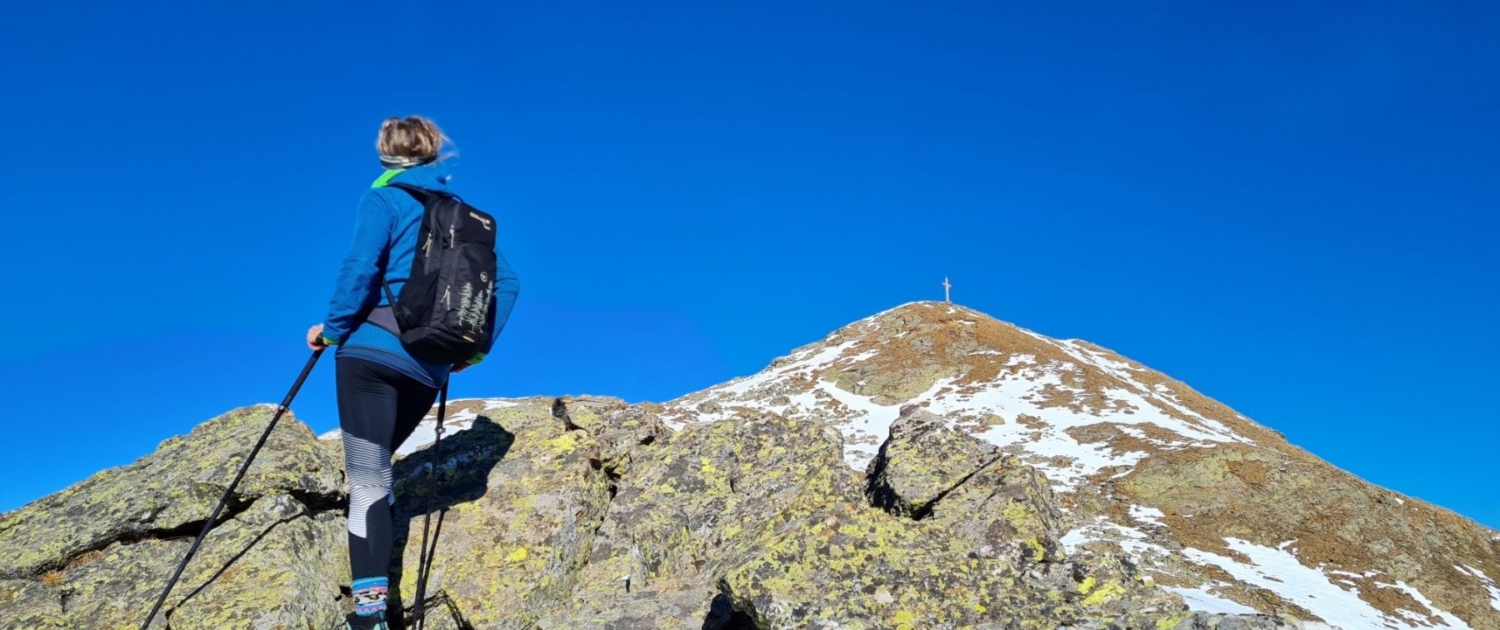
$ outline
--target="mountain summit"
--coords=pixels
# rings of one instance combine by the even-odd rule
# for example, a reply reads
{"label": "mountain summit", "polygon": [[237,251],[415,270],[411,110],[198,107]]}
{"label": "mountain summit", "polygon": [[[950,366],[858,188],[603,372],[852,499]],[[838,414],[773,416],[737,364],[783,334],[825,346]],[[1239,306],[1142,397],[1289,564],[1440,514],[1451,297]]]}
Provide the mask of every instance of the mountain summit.
{"label": "mountain summit", "polygon": [[[746,377],[660,405],[587,397],[461,401],[450,405],[440,488],[429,494],[423,473],[433,465],[430,424],[403,448],[397,465],[400,523],[424,515],[430,503],[441,533],[429,606],[432,628],[820,628],[1004,628],[1307,629],[1448,628],[1500,629],[1500,541],[1495,533],[1453,513],[1368,484],[1287,443],[1283,436],[1153,370],[1087,342],[1054,340],[955,305],[916,302],[855,323]],[[205,514],[270,411],[247,407],[213,420],[127,467],[103,471],[80,484],[0,517],[0,629],[135,625]],[[345,607],[339,445],[293,422],[279,428],[223,524],[216,526],[155,628],[330,627]],[[418,545],[408,544],[394,571],[403,592],[413,592]]]}
{"label": "mountain summit", "polygon": [[868,471],[901,415],[917,409],[941,419],[944,425],[1016,457],[1045,475],[1072,527],[1061,541],[1066,550],[1107,549],[1122,551],[1161,587],[1180,594],[1196,610],[1264,613],[1304,620],[1321,620],[1341,628],[1500,627],[1500,535],[1452,512],[1373,486],[1289,444],[1283,436],[1172,379],[1106,349],[1078,340],[1055,340],[961,307],[940,303],[915,303],[857,322],[778,361],[760,374],[706,390],[669,404],[662,418],[675,425],[718,421],[749,410],[825,422],[842,432],[845,459],[853,469]]}

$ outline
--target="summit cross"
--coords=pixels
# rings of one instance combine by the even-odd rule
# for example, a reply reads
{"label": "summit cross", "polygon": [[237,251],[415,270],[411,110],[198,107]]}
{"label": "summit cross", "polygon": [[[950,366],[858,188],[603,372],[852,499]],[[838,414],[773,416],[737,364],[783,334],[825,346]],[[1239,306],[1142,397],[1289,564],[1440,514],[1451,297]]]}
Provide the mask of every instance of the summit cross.
{"label": "summit cross", "polygon": [[952,286],[947,277],[945,277],[943,284],[945,291],[945,302],[952,304],[951,303],[951,288]]}

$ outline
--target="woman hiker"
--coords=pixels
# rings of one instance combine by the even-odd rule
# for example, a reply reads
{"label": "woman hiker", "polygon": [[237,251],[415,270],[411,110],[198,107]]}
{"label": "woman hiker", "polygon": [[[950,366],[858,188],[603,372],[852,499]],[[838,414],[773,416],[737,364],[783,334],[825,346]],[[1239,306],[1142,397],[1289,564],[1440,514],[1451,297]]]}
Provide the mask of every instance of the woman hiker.
{"label": "woman hiker", "polygon": [[[450,375],[480,362],[507,319],[519,290],[516,276],[502,255],[495,251],[495,271],[491,287],[475,290],[462,308],[448,310],[459,321],[473,323],[487,332],[474,355],[438,364],[415,357],[402,340],[389,297],[400,295],[411,274],[424,216],[424,205],[417,199],[421,191],[452,196],[441,154],[448,140],[431,120],[417,116],[386,119],[381,126],[376,145],[384,172],[359,201],[352,244],[340,270],[325,321],[307,331],[307,344],[314,350],[335,345],[337,394],[349,492],[348,539],[355,610],[346,620],[351,630],[388,630],[386,604],[393,544],[394,498],[392,491],[392,453],[408,438],[427,413]],[[483,308],[468,308],[468,302],[477,297],[490,308],[486,319]],[[483,222],[475,225],[491,231],[487,215],[465,212]],[[407,307],[405,296],[396,299]],[[431,358],[432,352],[416,352]]]}

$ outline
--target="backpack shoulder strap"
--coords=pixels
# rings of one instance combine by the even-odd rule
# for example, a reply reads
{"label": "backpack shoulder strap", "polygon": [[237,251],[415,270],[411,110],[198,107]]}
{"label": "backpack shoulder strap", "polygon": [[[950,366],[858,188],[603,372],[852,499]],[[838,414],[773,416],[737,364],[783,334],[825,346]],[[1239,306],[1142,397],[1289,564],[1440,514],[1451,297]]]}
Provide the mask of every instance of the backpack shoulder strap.
{"label": "backpack shoulder strap", "polygon": [[[389,182],[389,181],[404,170],[393,169],[388,171],[375,182],[372,188],[390,187],[404,191],[414,198],[417,202],[426,208],[429,201],[436,193],[405,184]],[[381,283],[389,305],[394,309],[397,305],[397,297],[382,273]]]}
{"label": "backpack shoulder strap", "polygon": [[400,189],[406,192],[425,206],[428,200],[433,197],[451,197],[457,199],[457,195],[427,190],[422,188],[402,183],[398,183],[391,181],[407,169],[388,169],[372,184],[371,189],[376,189],[388,187]]}
{"label": "backpack shoulder strap", "polygon": [[454,194],[429,190],[418,187],[400,183],[389,183],[388,187],[401,189],[409,194],[417,201],[425,207],[431,201],[438,199],[450,199],[458,201],[462,204],[462,199]]}
{"label": "backpack shoulder strap", "polygon": [[406,184],[396,183],[389,183],[388,187],[400,189],[411,195],[414,199],[425,206],[428,200],[437,193]]}

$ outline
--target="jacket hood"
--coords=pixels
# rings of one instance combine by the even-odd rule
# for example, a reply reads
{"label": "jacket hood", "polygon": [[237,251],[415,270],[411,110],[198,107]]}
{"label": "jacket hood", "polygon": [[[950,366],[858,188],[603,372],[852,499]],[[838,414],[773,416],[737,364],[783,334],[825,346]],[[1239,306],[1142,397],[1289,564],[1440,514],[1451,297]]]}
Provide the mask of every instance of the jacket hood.
{"label": "jacket hood", "polygon": [[451,176],[446,166],[441,162],[436,162],[403,170],[388,180],[388,183],[397,183],[437,192],[452,194],[451,190],[448,186],[448,181]]}

